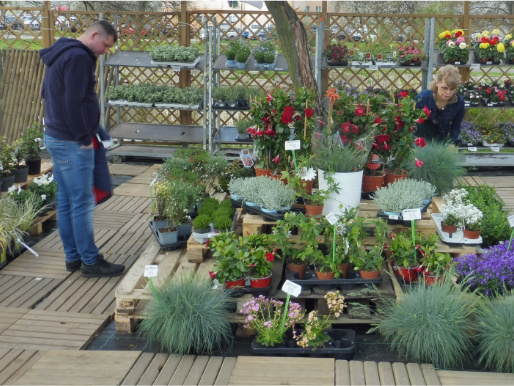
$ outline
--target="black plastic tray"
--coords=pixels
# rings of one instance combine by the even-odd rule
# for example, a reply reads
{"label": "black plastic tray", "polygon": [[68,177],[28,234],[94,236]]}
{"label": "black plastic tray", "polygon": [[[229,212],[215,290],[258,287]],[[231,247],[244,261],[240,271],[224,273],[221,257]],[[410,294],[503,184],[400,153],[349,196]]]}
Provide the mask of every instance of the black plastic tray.
{"label": "black plastic tray", "polygon": [[328,289],[335,287],[340,287],[344,289],[351,289],[359,285],[368,285],[373,284],[378,285],[383,281],[381,276],[375,279],[365,279],[361,278],[358,272],[352,269],[348,270],[347,278],[337,278],[326,280],[321,280],[316,277],[315,269],[311,266],[308,266],[303,279],[299,279],[297,273],[290,271],[286,266],[285,273],[285,278],[303,287],[319,286],[320,288],[329,287]]}
{"label": "black plastic tray", "polygon": [[242,107],[239,106],[235,107],[224,107],[222,108],[212,105],[212,109],[214,110],[221,111],[249,111],[251,107],[250,106]]}
{"label": "black plastic tray", "polygon": [[260,207],[254,207],[246,205],[244,202],[231,199],[233,206],[237,208],[243,208],[247,213],[252,214],[261,215],[265,219],[269,221],[276,221],[284,219],[285,213],[292,212],[300,213],[300,212],[305,214],[305,208],[300,206],[292,206],[289,210],[285,211],[279,211],[275,213],[267,213],[261,210]]}
{"label": "black plastic tray", "polygon": [[[404,226],[406,227],[410,227],[411,225],[411,221],[409,220],[403,220],[400,212],[398,220],[390,219],[388,214],[387,216],[383,210],[379,210],[376,216],[384,219],[388,221],[386,222],[391,225],[395,225],[399,224]],[[421,208],[421,213],[425,213],[430,205],[432,201],[431,201],[425,205]]]}
{"label": "black plastic tray", "polygon": [[292,338],[291,334],[286,334],[285,341],[281,344],[270,347],[263,346],[254,339],[251,344],[251,350],[253,354],[277,356],[302,356],[325,357],[333,357],[337,359],[344,359],[349,360],[353,359],[356,351],[356,334],[354,330],[350,329],[333,329],[327,331],[327,334],[333,338],[322,347],[315,349],[309,347],[305,348],[298,346],[296,340]]}
{"label": "black plastic tray", "polygon": [[177,243],[167,244],[161,244],[157,233],[153,225],[153,221],[150,221],[149,224],[151,230],[161,248],[161,249],[169,251],[169,250],[173,250],[186,247],[187,245],[187,241],[192,233],[177,236],[179,241]]}

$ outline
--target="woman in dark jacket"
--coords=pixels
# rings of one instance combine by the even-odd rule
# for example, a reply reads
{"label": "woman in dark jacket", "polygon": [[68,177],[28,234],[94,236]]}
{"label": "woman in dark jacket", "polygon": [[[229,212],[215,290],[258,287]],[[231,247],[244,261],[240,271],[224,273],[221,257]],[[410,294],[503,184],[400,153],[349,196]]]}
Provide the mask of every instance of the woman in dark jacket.
{"label": "woman in dark jacket", "polygon": [[419,124],[416,132],[416,136],[425,138],[425,140],[433,140],[445,142],[449,140],[455,144],[459,142],[458,138],[460,133],[462,122],[465,114],[464,101],[463,97],[456,92],[461,83],[460,73],[456,67],[451,65],[447,65],[440,68],[435,80],[431,82],[429,89],[424,90],[415,97],[416,104],[416,108],[422,109],[426,106],[430,111],[430,115],[425,122]]}

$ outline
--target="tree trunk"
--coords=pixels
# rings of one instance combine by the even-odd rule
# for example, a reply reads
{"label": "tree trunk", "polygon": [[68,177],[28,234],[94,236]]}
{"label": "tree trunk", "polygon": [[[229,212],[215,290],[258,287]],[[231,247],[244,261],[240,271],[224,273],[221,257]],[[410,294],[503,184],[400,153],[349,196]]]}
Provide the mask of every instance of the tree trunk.
{"label": "tree trunk", "polygon": [[318,89],[309,55],[309,45],[305,28],[292,7],[286,1],[264,1],[267,7],[274,20],[276,29],[289,69],[290,76],[293,84],[293,88],[296,92],[301,86],[316,91],[316,112],[321,115],[323,111],[322,107],[321,98],[317,92]]}

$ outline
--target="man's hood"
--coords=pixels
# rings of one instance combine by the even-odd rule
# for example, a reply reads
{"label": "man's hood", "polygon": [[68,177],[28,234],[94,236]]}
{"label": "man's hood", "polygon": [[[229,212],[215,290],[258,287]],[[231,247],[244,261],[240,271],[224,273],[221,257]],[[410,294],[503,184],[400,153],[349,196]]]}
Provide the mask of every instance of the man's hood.
{"label": "man's hood", "polygon": [[57,58],[59,58],[62,53],[70,49],[75,48],[80,48],[86,51],[90,55],[92,60],[96,62],[96,58],[90,49],[78,40],[67,38],[60,38],[56,43],[49,47],[40,50],[39,54],[45,65],[50,66],[54,63]]}

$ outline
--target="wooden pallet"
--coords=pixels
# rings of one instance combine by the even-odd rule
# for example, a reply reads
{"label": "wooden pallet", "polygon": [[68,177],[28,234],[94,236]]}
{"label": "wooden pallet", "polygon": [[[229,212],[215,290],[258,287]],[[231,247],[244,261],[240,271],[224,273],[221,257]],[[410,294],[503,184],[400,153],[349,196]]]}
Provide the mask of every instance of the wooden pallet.
{"label": "wooden pallet", "polygon": [[56,210],[54,209],[53,209],[46,212],[41,216],[38,216],[35,220],[30,229],[29,232],[31,236],[38,236],[43,234],[44,230],[44,226],[49,223],[55,223],[57,220]]}
{"label": "wooden pallet", "polygon": [[152,240],[150,244],[133,265],[115,290],[115,325],[117,331],[133,332],[137,324],[143,317],[143,311],[147,303],[152,297],[152,291],[147,279],[144,275],[144,270],[146,265],[158,265],[158,276],[152,280],[155,287],[157,287],[175,275],[190,272],[195,272],[197,277],[208,277],[208,272],[211,268],[213,263],[210,259],[202,264],[191,263],[187,261],[185,249],[167,252],[162,251],[156,241]]}

